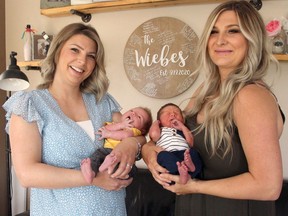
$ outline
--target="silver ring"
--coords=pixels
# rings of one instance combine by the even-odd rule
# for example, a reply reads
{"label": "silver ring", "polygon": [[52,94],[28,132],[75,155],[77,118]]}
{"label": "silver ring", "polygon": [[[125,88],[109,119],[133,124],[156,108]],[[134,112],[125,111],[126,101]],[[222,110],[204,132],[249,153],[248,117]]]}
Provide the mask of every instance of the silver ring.
{"label": "silver ring", "polygon": [[132,165],[128,164],[127,163],[126,168],[128,168],[132,169]]}

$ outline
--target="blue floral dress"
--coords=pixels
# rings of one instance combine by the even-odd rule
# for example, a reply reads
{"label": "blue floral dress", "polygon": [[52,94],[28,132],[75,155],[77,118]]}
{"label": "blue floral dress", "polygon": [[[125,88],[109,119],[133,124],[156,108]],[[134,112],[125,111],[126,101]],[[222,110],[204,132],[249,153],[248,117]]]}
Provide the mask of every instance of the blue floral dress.
{"label": "blue floral dress", "polygon": [[[12,113],[21,116],[28,122],[37,122],[40,134],[42,138],[42,162],[53,166],[80,170],[80,163],[82,159],[88,157],[98,148],[102,147],[104,141],[99,141],[98,139],[92,140],[88,134],[74,121],[67,117],[61,110],[56,101],[52,96],[47,89],[44,90],[34,90],[30,92],[15,92],[12,96],[3,106],[7,112],[6,117],[8,122],[6,126],[6,131],[9,132],[9,121]],[[30,215],[41,216],[93,216],[122,216],[126,215],[125,198],[125,189],[117,191],[110,191],[99,188],[95,186],[87,186],[83,187],[79,187],[60,189],[31,188],[31,192]],[[111,95],[106,94],[101,101],[97,102],[93,94],[83,94],[83,98],[91,121],[96,132],[105,122],[112,120],[112,113],[120,111],[120,106]]]}

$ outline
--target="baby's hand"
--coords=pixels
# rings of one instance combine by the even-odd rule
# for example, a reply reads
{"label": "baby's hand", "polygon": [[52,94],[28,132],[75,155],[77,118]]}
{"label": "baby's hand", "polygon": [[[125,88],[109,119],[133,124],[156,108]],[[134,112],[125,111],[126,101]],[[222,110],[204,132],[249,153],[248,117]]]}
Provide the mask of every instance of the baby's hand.
{"label": "baby's hand", "polygon": [[181,130],[182,132],[184,125],[181,121],[180,121],[176,119],[175,119],[171,122],[171,126],[176,129],[179,130]]}
{"label": "baby's hand", "polygon": [[133,126],[132,122],[133,124],[133,120],[129,119],[131,118],[127,118],[119,124],[121,124],[121,129],[130,128],[134,127]]}
{"label": "baby's hand", "polygon": [[98,135],[100,135],[99,140],[101,140],[105,138],[108,138],[110,135],[110,131],[105,128],[106,127],[102,127],[95,133]]}

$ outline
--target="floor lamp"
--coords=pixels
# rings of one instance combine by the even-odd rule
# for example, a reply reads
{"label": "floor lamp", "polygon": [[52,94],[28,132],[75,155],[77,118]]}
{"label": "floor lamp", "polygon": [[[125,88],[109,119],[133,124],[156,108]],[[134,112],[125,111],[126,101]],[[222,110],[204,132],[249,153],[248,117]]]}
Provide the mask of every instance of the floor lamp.
{"label": "floor lamp", "polygon": [[[11,92],[14,91],[18,91],[23,90],[28,88],[30,84],[29,83],[28,77],[22,72],[17,64],[17,59],[14,57],[18,54],[16,52],[12,51],[10,55],[10,62],[11,62],[7,70],[0,74],[0,89],[4,90],[7,92],[7,96],[6,100],[11,96]],[[12,199],[11,186],[12,182],[11,175],[12,177],[11,170],[11,152],[10,147],[9,136],[5,131],[6,135],[6,163],[7,169],[6,167],[7,177],[7,198],[8,216],[12,216],[12,204],[11,206]]]}

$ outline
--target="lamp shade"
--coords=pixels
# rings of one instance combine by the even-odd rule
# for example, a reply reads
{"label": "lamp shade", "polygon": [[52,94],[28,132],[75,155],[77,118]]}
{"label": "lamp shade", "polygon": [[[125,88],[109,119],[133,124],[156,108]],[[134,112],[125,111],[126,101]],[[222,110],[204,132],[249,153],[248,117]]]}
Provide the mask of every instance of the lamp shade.
{"label": "lamp shade", "polygon": [[0,76],[0,89],[8,91],[18,91],[26,89],[30,86],[28,78],[25,74],[25,73],[22,72],[17,64],[17,59],[14,57],[18,54],[17,53],[12,51],[10,55],[10,59],[11,63],[6,71],[2,72]]}

